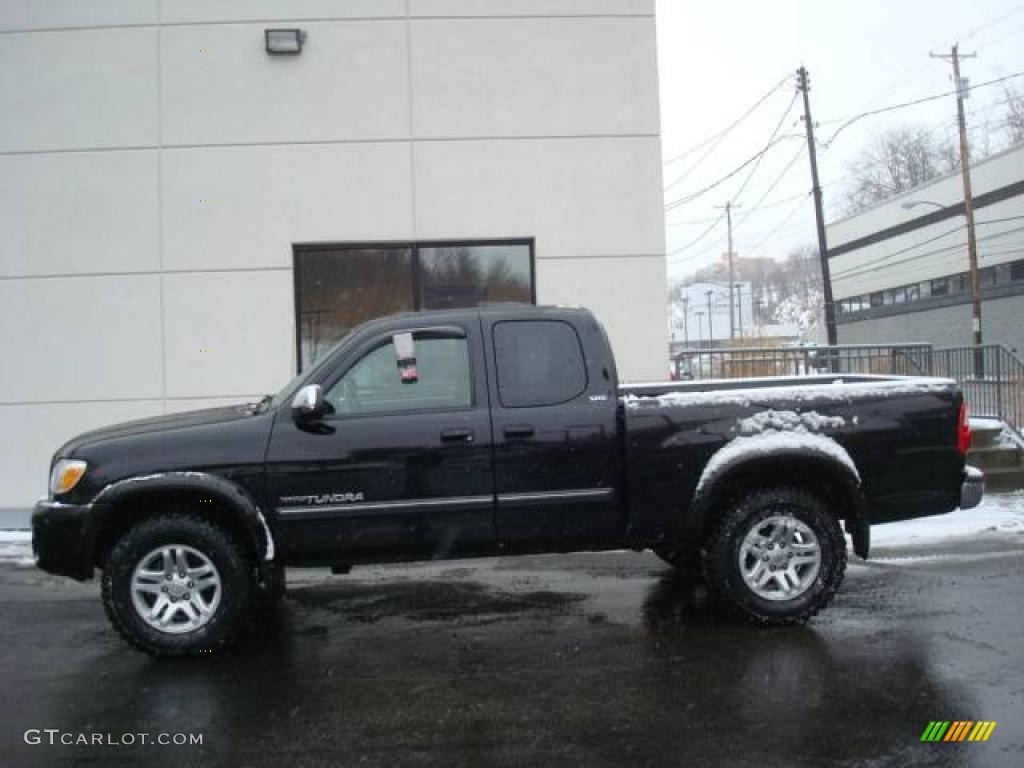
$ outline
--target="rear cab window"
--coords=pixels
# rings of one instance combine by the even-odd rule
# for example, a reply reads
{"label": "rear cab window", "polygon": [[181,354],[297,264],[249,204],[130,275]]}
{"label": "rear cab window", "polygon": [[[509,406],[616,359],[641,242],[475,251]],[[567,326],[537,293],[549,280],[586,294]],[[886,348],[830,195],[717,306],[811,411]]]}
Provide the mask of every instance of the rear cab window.
{"label": "rear cab window", "polygon": [[492,328],[499,401],[502,407],[509,408],[553,406],[571,401],[586,391],[588,380],[582,345],[575,329],[568,323],[558,320],[517,320],[497,322]]}

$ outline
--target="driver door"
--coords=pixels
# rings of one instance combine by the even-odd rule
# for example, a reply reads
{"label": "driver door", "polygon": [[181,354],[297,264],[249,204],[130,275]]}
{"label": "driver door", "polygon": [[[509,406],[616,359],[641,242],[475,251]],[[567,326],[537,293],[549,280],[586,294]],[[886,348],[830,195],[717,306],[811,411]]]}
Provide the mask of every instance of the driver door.
{"label": "driver door", "polygon": [[281,535],[281,548],[286,562],[320,564],[404,557],[439,558],[485,550],[494,545],[494,499],[491,431],[485,373],[478,326],[429,328],[411,330],[412,364],[409,357],[409,331],[383,333],[367,341],[321,383],[329,413],[310,421],[294,420],[286,410],[278,415],[268,452],[267,494]]}

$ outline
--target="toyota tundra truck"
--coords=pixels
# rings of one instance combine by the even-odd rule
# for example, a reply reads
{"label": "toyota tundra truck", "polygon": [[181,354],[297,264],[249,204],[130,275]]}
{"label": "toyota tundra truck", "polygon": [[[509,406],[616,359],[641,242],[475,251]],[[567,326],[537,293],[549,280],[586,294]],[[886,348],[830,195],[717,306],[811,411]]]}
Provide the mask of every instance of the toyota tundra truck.
{"label": "toyota tundra truck", "polygon": [[830,602],[844,578],[848,533],[856,556],[868,558],[871,525],[976,506],[982,495],[982,474],[964,463],[970,440],[966,406],[955,382],[943,379],[846,374],[622,386],[607,334],[587,310],[522,305],[405,314],[374,320],[354,329],[284,389],[255,403],[156,417],[91,431],[69,440],[52,459],[49,493],[33,510],[33,547],[39,569],[84,581],[102,573],[102,601],[112,625],[131,644],[156,656],[194,654],[226,646],[240,636],[257,607],[283,592],[286,567],[329,567],[340,574],[359,564],[618,549],[652,550],[671,565],[699,577],[722,612],[765,626],[807,621]]}

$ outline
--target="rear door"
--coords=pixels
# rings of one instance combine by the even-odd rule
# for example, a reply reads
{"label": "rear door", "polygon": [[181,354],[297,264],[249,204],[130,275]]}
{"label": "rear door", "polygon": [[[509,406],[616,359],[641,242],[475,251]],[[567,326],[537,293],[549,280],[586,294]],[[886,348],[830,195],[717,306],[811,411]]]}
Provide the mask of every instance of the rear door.
{"label": "rear door", "polygon": [[491,391],[495,459],[496,531],[501,546],[507,549],[569,549],[615,540],[622,534],[623,516],[618,490],[621,461],[618,449],[614,374],[609,362],[585,354],[585,349],[597,349],[604,344],[603,331],[590,317],[579,324],[555,317],[503,318],[484,315]]}
{"label": "rear door", "polygon": [[268,455],[268,496],[273,504],[286,557],[290,561],[341,562],[397,556],[437,557],[488,549],[494,545],[492,447],[486,378],[477,319],[464,326],[414,329],[409,350],[409,332],[388,332],[369,339],[322,382],[324,396],[334,412],[310,423],[296,423],[286,411],[278,416]]}

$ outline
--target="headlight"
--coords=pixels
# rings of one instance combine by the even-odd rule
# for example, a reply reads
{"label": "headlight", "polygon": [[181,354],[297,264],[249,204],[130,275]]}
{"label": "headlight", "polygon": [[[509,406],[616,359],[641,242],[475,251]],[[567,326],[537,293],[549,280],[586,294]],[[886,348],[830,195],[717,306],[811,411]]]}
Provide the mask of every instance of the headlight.
{"label": "headlight", "polygon": [[55,495],[66,493],[73,489],[86,472],[87,466],[85,461],[69,459],[61,459],[54,466],[50,478],[50,492]]}

